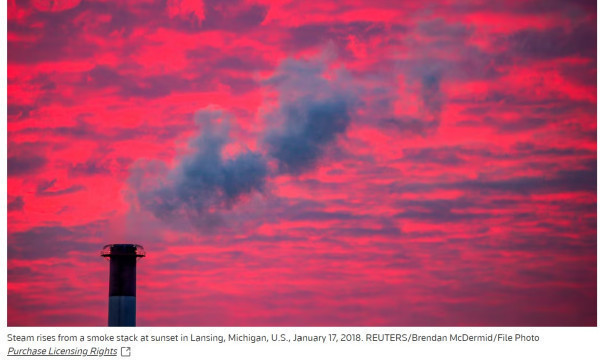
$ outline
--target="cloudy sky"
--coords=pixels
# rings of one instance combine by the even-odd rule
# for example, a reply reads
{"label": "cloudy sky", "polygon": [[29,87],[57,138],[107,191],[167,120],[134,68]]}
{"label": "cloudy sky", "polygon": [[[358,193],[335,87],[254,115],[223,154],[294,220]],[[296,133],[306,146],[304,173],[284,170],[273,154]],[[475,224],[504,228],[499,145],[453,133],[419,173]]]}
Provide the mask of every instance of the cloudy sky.
{"label": "cloudy sky", "polygon": [[596,5],[594,1],[270,1],[162,0],[86,1],[10,0],[8,12],[8,325],[103,326],[107,321],[108,263],[98,255],[104,243],[142,243],[149,255],[138,264],[138,326],[292,325],[297,326],[425,325],[596,325]]}

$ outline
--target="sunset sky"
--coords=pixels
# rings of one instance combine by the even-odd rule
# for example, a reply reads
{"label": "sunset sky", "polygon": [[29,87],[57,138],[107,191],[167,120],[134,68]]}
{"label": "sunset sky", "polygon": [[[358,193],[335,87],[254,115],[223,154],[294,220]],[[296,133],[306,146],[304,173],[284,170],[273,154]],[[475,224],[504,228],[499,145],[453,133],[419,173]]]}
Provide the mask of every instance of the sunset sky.
{"label": "sunset sky", "polygon": [[98,254],[105,243],[136,243],[144,246],[148,255],[138,263],[137,320],[140,326],[573,326],[597,325],[596,156],[596,6],[595,1],[389,1],[259,1],[176,0],[94,1],[8,0],[8,326],[104,326],[107,320],[109,263]]}

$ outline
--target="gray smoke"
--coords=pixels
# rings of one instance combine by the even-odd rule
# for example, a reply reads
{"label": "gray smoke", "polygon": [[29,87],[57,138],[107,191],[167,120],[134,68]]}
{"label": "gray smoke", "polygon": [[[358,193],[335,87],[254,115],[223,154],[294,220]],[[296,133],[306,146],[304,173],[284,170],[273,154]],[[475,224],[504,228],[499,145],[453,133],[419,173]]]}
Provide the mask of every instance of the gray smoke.
{"label": "gray smoke", "polygon": [[278,161],[278,172],[296,175],[313,168],[323,153],[327,145],[334,141],[337,135],[344,133],[350,121],[349,104],[343,99],[332,98],[324,101],[308,100],[301,101],[287,107],[284,127],[281,131],[266,136],[266,142],[269,148],[269,155]]}
{"label": "gray smoke", "polygon": [[264,147],[263,153],[247,150],[229,158],[223,156],[224,147],[230,143],[227,115],[222,112],[209,109],[197,113],[197,122],[201,128],[200,135],[191,142],[192,152],[179,160],[174,168],[169,168],[166,164],[156,161],[139,161],[132,174],[130,184],[135,191],[138,205],[162,220],[178,223],[184,217],[198,227],[207,227],[217,225],[222,211],[232,208],[240,199],[253,193],[264,191],[268,174],[269,157],[276,170],[271,170],[271,175],[284,174],[298,175],[315,167],[326,151],[327,147],[346,131],[352,117],[355,102],[348,91],[341,91],[347,86],[344,75],[339,73],[326,79],[323,75],[325,70],[323,64],[297,61],[285,61],[273,77],[265,82],[265,86],[274,88],[279,97],[279,107],[267,117],[267,133],[258,137]]}
{"label": "gray smoke", "polygon": [[[240,198],[255,191],[263,191],[267,174],[267,164],[262,154],[248,150],[228,159],[223,158],[223,147],[229,143],[227,120],[216,123],[217,118],[223,118],[223,113],[216,111],[205,111],[197,113],[197,118],[202,127],[202,134],[192,142],[193,153],[180,161],[178,166],[169,172],[167,178],[156,185],[146,186],[139,176],[134,179],[132,184],[137,185],[139,203],[145,209],[150,211],[157,217],[164,220],[169,220],[179,217],[182,212],[195,223],[200,225],[216,222],[220,210],[231,208]],[[159,176],[165,173],[167,167],[154,165]],[[140,172],[146,175],[147,169]]]}
{"label": "gray smoke", "polygon": [[348,78],[345,74],[339,73],[334,77],[327,79],[323,77],[324,70],[322,64],[296,61],[288,61],[283,63],[278,74],[270,81],[277,86],[280,97],[280,108],[277,114],[278,120],[264,139],[269,156],[277,161],[278,173],[297,175],[314,168],[325,152],[327,146],[333,143],[337,137],[345,132],[350,123],[356,102],[350,91]]}

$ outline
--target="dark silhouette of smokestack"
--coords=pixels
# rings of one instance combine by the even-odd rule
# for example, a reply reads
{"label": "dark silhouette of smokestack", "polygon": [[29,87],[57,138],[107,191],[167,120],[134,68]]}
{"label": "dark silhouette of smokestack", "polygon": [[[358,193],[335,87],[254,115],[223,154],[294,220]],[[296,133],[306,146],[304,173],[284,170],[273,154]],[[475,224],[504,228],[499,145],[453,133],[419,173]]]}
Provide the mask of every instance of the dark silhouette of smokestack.
{"label": "dark silhouette of smokestack", "polygon": [[136,326],[136,264],[139,259],[145,256],[145,251],[141,245],[131,244],[112,244],[104,246],[101,255],[110,261],[109,303],[108,322],[108,326]]}

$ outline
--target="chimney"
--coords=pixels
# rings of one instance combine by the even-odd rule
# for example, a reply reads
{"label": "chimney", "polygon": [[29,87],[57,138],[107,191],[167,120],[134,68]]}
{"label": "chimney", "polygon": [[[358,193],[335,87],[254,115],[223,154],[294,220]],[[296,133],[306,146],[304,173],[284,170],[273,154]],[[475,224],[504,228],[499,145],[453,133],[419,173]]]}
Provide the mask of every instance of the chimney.
{"label": "chimney", "polygon": [[112,244],[104,246],[100,256],[107,258],[110,262],[109,301],[108,322],[108,326],[136,326],[136,264],[139,259],[145,256],[145,251],[141,245],[131,244]]}

